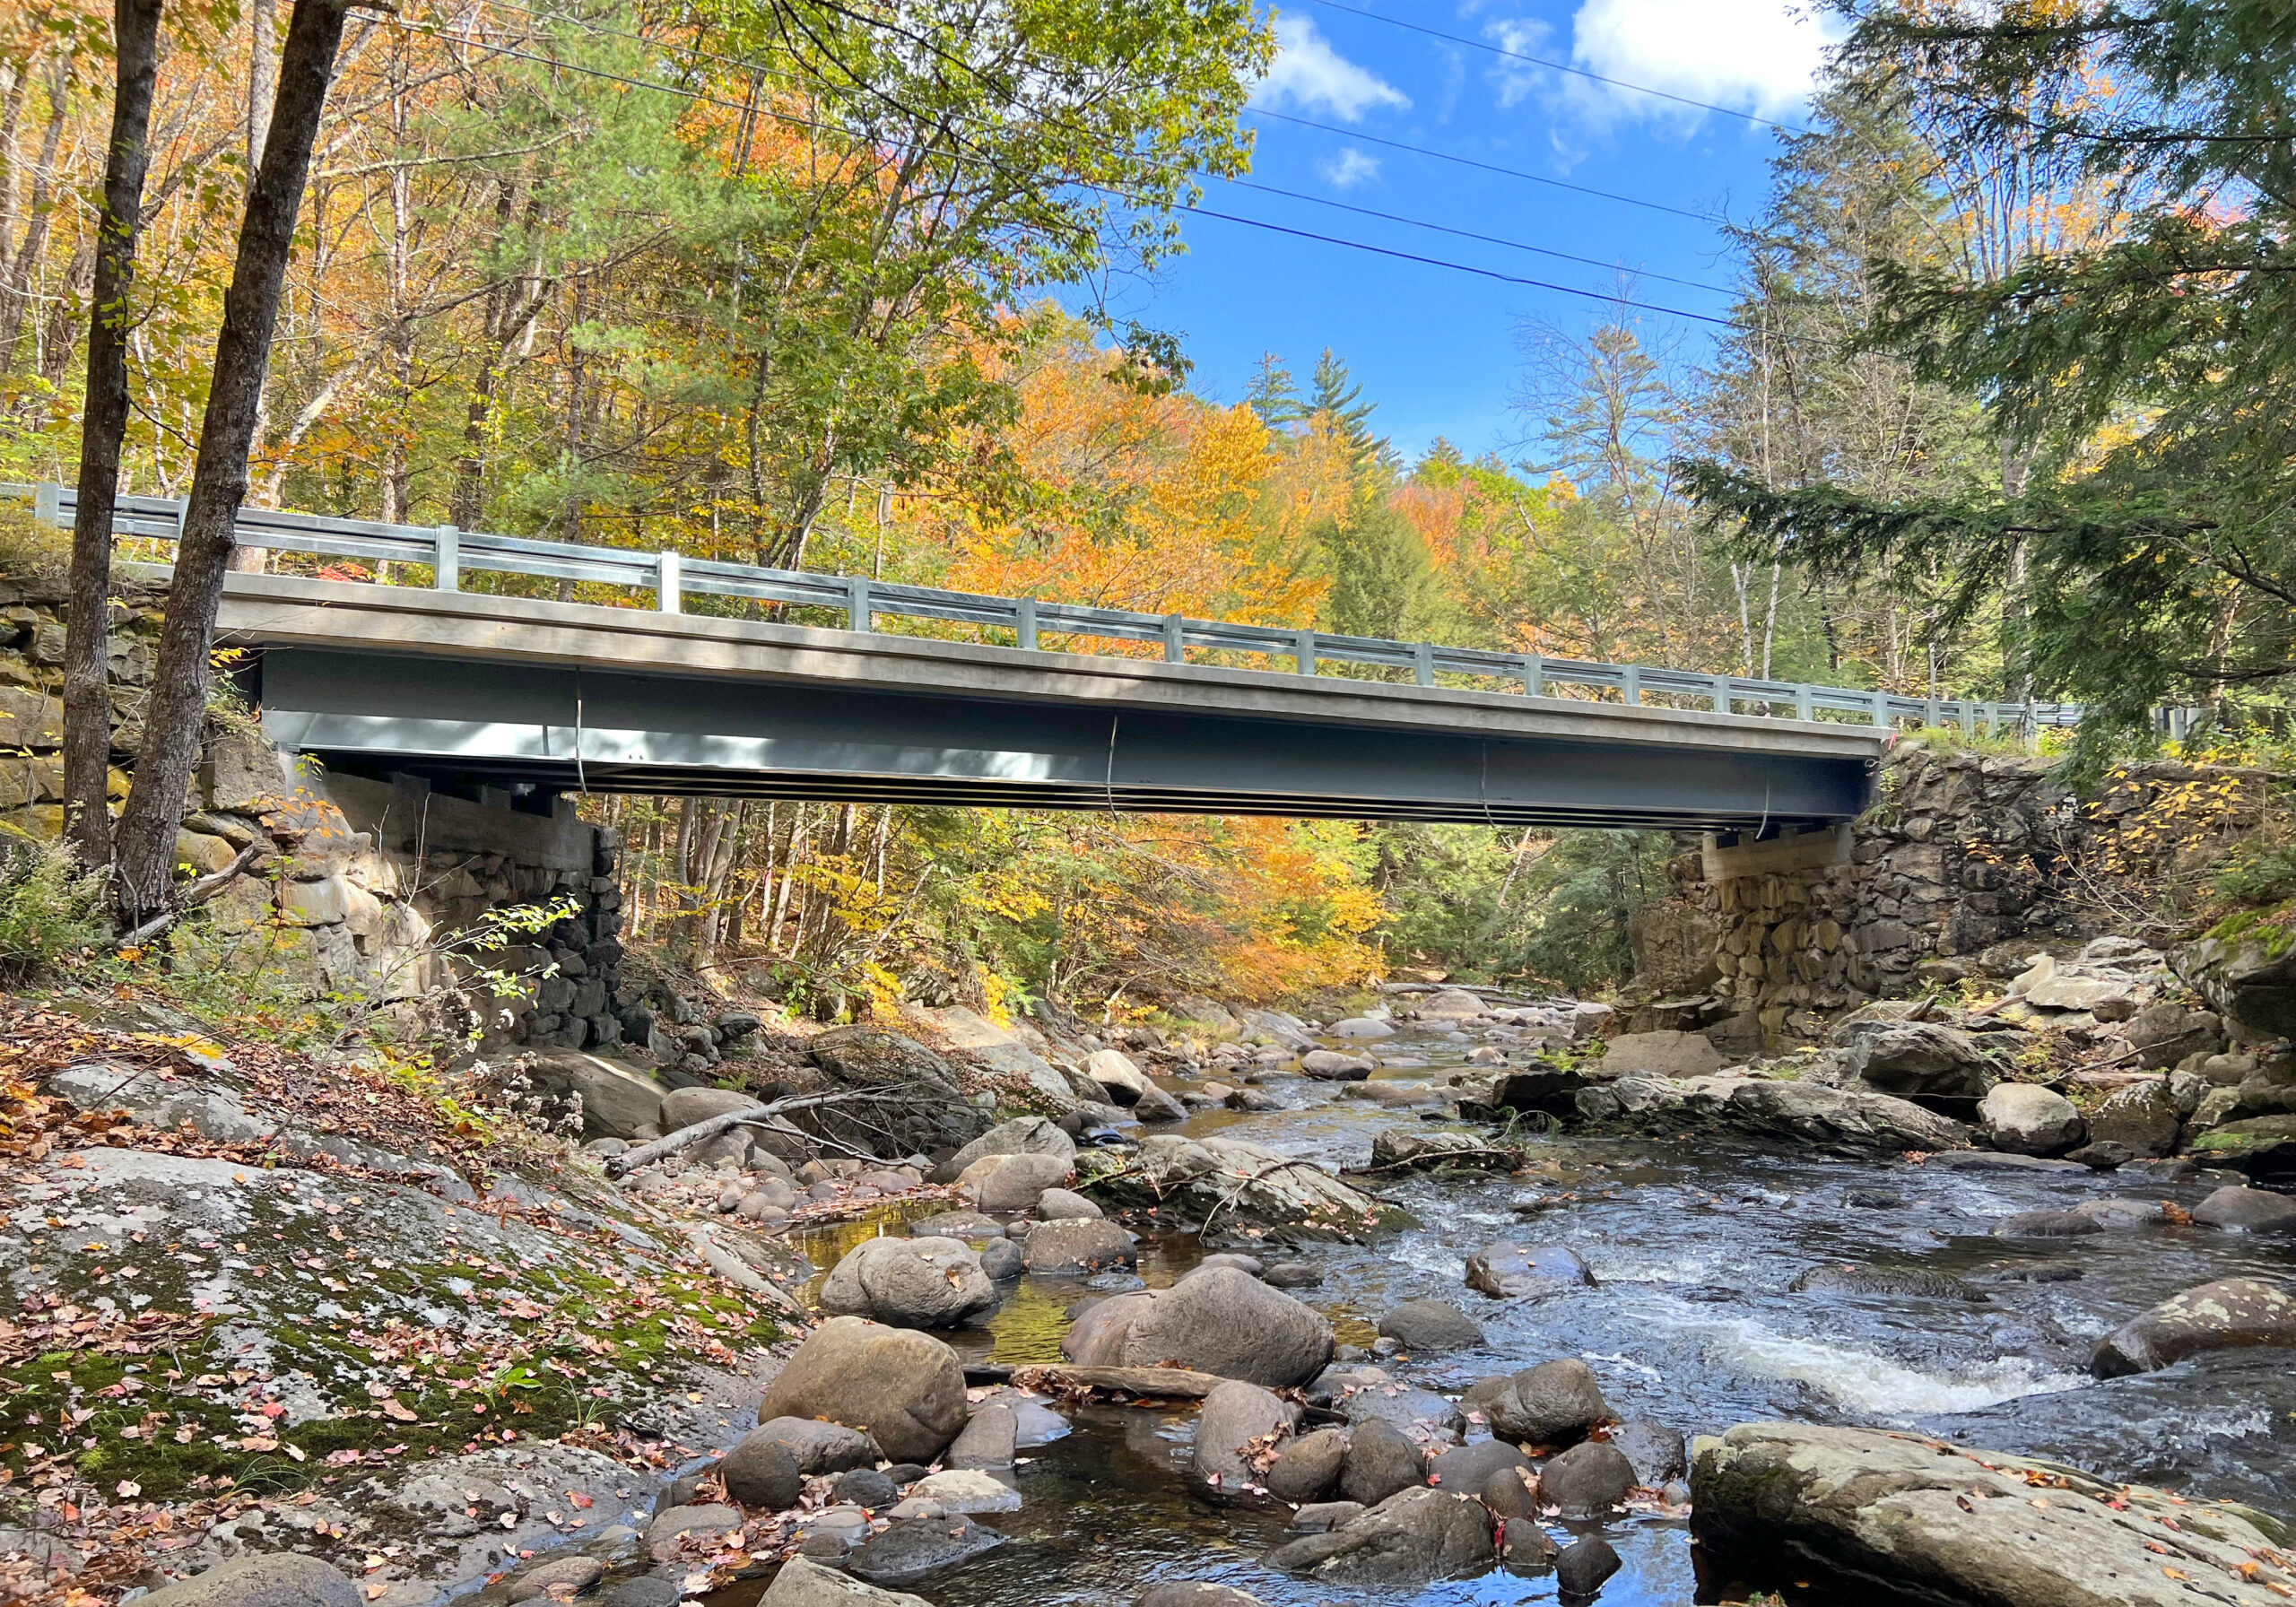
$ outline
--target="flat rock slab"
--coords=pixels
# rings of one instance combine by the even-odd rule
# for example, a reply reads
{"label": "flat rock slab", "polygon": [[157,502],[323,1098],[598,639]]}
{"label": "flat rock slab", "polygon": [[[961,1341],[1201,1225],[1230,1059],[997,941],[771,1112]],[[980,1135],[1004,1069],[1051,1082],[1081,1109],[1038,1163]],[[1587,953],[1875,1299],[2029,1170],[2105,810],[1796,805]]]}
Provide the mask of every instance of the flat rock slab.
{"label": "flat rock slab", "polygon": [[1708,1555],[1753,1584],[1828,1578],[1844,1601],[1865,1597],[1984,1603],[1986,1607],[2066,1607],[2071,1603],[2162,1607],[2197,1601],[2221,1607],[2268,1607],[2296,1588],[2296,1575],[2266,1558],[2283,1558],[2268,1535],[2231,1506],[2175,1499],[2158,1490],[2098,1481],[2057,1464],[1970,1449],[1909,1433],[1764,1422],[1697,1439],[1693,1447],[1692,1533]]}

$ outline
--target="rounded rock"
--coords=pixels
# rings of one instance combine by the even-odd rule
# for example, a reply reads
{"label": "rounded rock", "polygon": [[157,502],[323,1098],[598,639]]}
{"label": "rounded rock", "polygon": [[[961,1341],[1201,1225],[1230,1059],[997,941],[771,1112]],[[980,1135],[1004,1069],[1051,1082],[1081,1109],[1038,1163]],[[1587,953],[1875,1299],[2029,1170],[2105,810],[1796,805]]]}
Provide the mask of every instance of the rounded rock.
{"label": "rounded rock", "polygon": [[928,1462],[955,1438],[967,1418],[963,1368],[952,1349],[926,1334],[884,1326],[857,1317],[839,1316],[808,1335],[768,1387],[758,1412],[761,1420],[785,1416],[823,1419],[869,1433],[888,1457]]}

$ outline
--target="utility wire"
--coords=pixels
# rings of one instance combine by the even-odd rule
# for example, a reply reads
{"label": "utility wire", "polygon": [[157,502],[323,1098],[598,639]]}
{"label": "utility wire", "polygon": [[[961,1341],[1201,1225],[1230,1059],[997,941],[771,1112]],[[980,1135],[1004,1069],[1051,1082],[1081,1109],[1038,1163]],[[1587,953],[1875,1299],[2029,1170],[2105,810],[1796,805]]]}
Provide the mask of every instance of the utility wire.
{"label": "utility wire", "polygon": [[1806,128],[1773,120],[1757,115],[1607,76],[1570,64],[1527,55],[1479,39],[1454,34],[1335,0],[1311,0],[1312,4],[1504,57],[1702,110],[1710,111],[1797,135],[1812,132]]}
{"label": "utility wire", "polygon": [[1638,197],[1578,185],[1466,157],[1434,150],[1257,107],[1246,107],[1246,115],[1294,125],[1359,141],[1593,197],[1670,214],[1712,225],[1726,224],[1727,220],[1714,213],[1693,211]]}
{"label": "utility wire", "polygon": [[[1250,179],[1232,178],[1184,163],[1148,158],[1147,164],[1302,203],[1600,269],[1622,271],[1622,265],[1363,206]],[[545,22],[563,22],[588,33],[623,39],[753,73],[766,72],[762,65],[704,50],[697,47],[644,36],[549,13],[510,0],[491,0],[497,5]],[[1634,276],[1722,295],[1734,294],[1730,288],[1643,270],[1632,270]],[[778,115],[761,108],[768,116]]]}
{"label": "utility wire", "polygon": [[[1726,225],[1729,220],[1718,214],[1682,208],[1640,197],[1575,184],[1536,174],[1257,107],[1245,107],[1246,116],[1286,123],[1382,147],[1464,166],[1567,192],[1681,217],[1711,225]],[[681,51],[697,57],[752,72],[766,71],[759,64],[718,55],[693,47],[657,40],[551,13],[511,0],[492,0],[493,4],[545,21],[563,22],[593,33],[620,38],[657,48]],[[978,71],[960,61],[955,64],[979,77]]]}
{"label": "utility wire", "polygon": [[[1732,328],[1746,327],[1730,319],[1503,273],[1489,269],[1175,202],[1168,204],[1175,210],[1276,233],[1480,277]],[[435,24],[402,21],[402,25],[448,42],[483,51],[741,113],[764,116],[783,123],[854,138],[862,137],[850,129],[667,84],[628,76],[447,31]],[[1110,187],[1079,178],[1062,181],[1137,204],[1141,198]]]}

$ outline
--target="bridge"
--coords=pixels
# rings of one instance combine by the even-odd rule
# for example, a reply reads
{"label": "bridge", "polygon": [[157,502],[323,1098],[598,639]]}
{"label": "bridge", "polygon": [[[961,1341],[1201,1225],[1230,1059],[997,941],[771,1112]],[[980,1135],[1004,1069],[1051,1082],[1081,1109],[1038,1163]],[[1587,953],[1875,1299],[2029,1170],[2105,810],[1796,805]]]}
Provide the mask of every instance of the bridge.
{"label": "bridge", "polygon": [[[223,643],[256,649],[250,679],[268,735],[339,770],[422,776],[444,787],[496,786],[531,797],[578,791],[1475,822],[1503,826],[1637,826],[1764,835],[1841,821],[1865,806],[1874,764],[1898,723],[2070,724],[2077,709],[1909,699],[1883,692],[1361,638],[957,592],[627,550],[246,508],[235,531],[241,545],[369,565],[396,582],[260,572],[230,576],[218,626]],[[129,553],[164,558],[181,525],[178,502],[125,497],[115,526]],[[615,604],[516,595],[491,577],[526,577],[604,591]],[[74,493],[52,484],[0,489],[32,498],[42,518],[68,526]],[[1159,656],[1075,650],[1107,642],[1151,644]],[[925,621],[934,635],[884,630],[879,621]]]}

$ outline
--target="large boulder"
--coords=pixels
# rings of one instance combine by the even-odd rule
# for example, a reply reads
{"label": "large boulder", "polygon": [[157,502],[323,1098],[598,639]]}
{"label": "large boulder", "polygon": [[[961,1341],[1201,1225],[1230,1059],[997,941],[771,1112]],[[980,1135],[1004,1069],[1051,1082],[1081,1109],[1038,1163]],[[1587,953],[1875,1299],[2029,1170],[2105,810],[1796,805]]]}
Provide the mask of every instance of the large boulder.
{"label": "large boulder", "polygon": [[1587,1440],[1550,1459],[1540,1470],[1542,1500],[1559,1508],[1565,1520],[1580,1521],[1601,1517],[1622,1504],[1638,1481],[1630,1458],[1608,1441]]}
{"label": "large boulder", "polygon": [[2128,1085],[2115,1091],[2097,1108],[2087,1124],[2090,1142],[2120,1145],[2135,1157],[2161,1157],[2170,1154],[2176,1146],[2182,1124],[2175,1095],[2166,1078]]}
{"label": "large boulder", "polygon": [[1876,1030],[1860,1034],[1853,1046],[1850,1071],[1867,1088],[1897,1097],[1913,1099],[1978,1099],[1988,1090],[1992,1080],[1987,1057],[1972,1035],[1939,1023],[1925,1022],[1876,1023]]}
{"label": "large boulder", "polygon": [[1395,1340],[1407,1351],[1427,1356],[1480,1346],[1486,1341],[1482,1326],[1449,1302],[1429,1299],[1403,1302],[1382,1314],[1377,1323],[1378,1334]]}
{"label": "large boulder", "polygon": [[1416,1589],[1488,1566],[1496,1556],[1490,1514],[1474,1496],[1420,1487],[1401,1491],[1341,1528],[1294,1541],[1269,1557],[1271,1565],[1332,1585],[1393,1589]]}
{"label": "large boulder", "polygon": [[1567,1446],[1583,1439],[1594,1427],[1613,1416],[1591,1368],[1582,1360],[1566,1357],[1508,1375],[1482,1378],[1466,1391],[1460,1404],[1471,1414],[1480,1414],[1496,1438],[1531,1446]]}
{"label": "large boulder", "polygon": [[1022,1251],[1027,1270],[1043,1275],[1079,1276],[1103,1270],[1131,1267],[1136,1264],[1136,1253],[1131,1235],[1117,1224],[1102,1219],[1062,1219],[1041,1223],[1029,1231]]}
{"label": "large boulder", "polygon": [[961,1239],[946,1238],[879,1238],[864,1241],[840,1259],[822,1285],[818,1300],[824,1311],[867,1317],[899,1327],[952,1328],[996,1305],[997,1293],[993,1281],[983,1272],[978,1255]]}
{"label": "large boulder", "polygon": [[1680,1080],[1634,1076],[1581,1090],[1574,1099],[1578,1122],[1595,1129],[1660,1134],[1730,1131],[1769,1139],[1833,1147],[1929,1151],[1970,1147],[1972,1134],[1968,1125],[1904,1099],[1860,1086],[1836,1088],[1815,1082],[1727,1074]]}
{"label": "large boulder", "polygon": [[1218,1385],[1205,1399],[1197,1415],[1190,1466],[1195,1478],[1229,1492],[1262,1481],[1262,1466],[1272,1458],[1276,1444],[1292,1431],[1299,1418],[1299,1408],[1254,1384],[1233,1380]]}
{"label": "large boulder", "polygon": [[858,1025],[832,1029],[812,1038],[807,1050],[821,1075],[824,1091],[849,1091],[867,1097],[846,1106],[828,1104],[791,1112],[792,1123],[836,1144],[887,1158],[959,1148],[982,1134],[993,1124],[990,1113],[967,1099],[958,1073],[940,1054],[904,1035]]}
{"label": "large boulder", "polygon": [[1456,1021],[1484,1014],[1487,1007],[1477,995],[1464,988],[1443,988],[1426,997],[1416,1006],[1416,1012],[1421,1018],[1434,1021]]}
{"label": "large boulder", "polygon": [[166,1607],[364,1607],[365,1596],[360,1586],[319,1559],[290,1552],[250,1556],[221,1563],[194,1577],[147,1594],[139,1600]]}
{"label": "large boulder", "polygon": [[1611,1040],[1602,1060],[1603,1070],[1611,1074],[1677,1078],[1706,1075],[1720,1071],[1726,1063],[1710,1040],[1701,1034],[1674,1029],[1623,1034]]}
{"label": "large boulder", "polygon": [[2099,1342],[2089,1362],[2092,1375],[2108,1378],[2156,1370],[2202,1352],[2257,1347],[2296,1348],[2296,1298],[2272,1283],[2251,1278],[2229,1278],[2187,1289],[2118,1327]]}
{"label": "large boulder", "polygon": [[1022,1212],[1033,1209],[1045,1191],[1068,1182],[1073,1163],[1057,1155],[1045,1153],[987,1154],[968,1167],[958,1181],[967,1195],[981,1210],[994,1212]]}
{"label": "large boulder", "polygon": [[1375,1417],[1352,1428],[1339,1485],[1346,1499],[1371,1507],[1400,1490],[1425,1484],[1425,1455],[1419,1444],[1401,1426]]}
{"label": "large boulder", "polygon": [[785,1416],[765,1419],[739,1445],[772,1443],[785,1447],[791,1455],[800,1473],[808,1476],[837,1473],[858,1468],[872,1467],[882,1458],[882,1449],[869,1434],[839,1423],[814,1419]]}
{"label": "large boulder", "polygon": [[2163,1002],[2139,1012],[2122,1027],[2123,1035],[2138,1053],[2136,1064],[2146,1070],[2170,1068],[2196,1053],[2213,1053],[2222,1047],[2222,1023],[2219,1016],[2212,1011],[2194,1011],[2171,1002]]}
{"label": "large boulder", "polygon": [[2203,1163],[2236,1169],[2257,1178],[2282,1178],[2296,1177],[2296,1114],[2264,1116],[2224,1123],[2193,1136],[2186,1147],[2193,1159]]}
{"label": "large boulder", "polygon": [[2244,1231],[2296,1231],[2296,1199],[2288,1194],[2239,1186],[2226,1186],[2214,1191],[2192,1210],[2193,1221],[2203,1226]]}
{"label": "large boulder", "polygon": [[759,1607],[933,1607],[922,1598],[874,1586],[798,1555],[786,1561],[759,1602]]}
{"label": "large boulder", "polygon": [[2029,1083],[2000,1082],[1987,1093],[1979,1108],[1979,1121],[1996,1148],[2007,1152],[2047,1156],[2058,1155],[2083,1143],[2087,1125],[2072,1101],[2052,1090]]}
{"label": "large boulder", "polygon": [[641,1127],[668,1133],[663,1116],[666,1090],[639,1069],[596,1055],[565,1050],[554,1050],[535,1056],[526,1070],[528,1080],[539,1094],[561,1098],[580,1096],[584,1138],[632,1139]]}
{"label": "large boulder", "polygon": [[856,1316],[838,1316],[809,1334],[768,1386],[758,1412],[761,1420],[781,1416],[818,1417],[871,1434],[889,1458],[927,1464],[961,1430],[968,1413],[963,1369],[953,1350],[926,1334],[885,1326]]}
{"label": "large boulder", "polygon": [[1509,1241],[1493,1241],[1468,1257],[1464,1276],[1469,1287],[1493,1298],[1545,1297],[1595,1284],[1594,1275],[1578,1253],[1565,1247],[1543,1245],[1527,1247]]}
{"label": "large boulder", "polygon": [[918,1012],[952,1050],[986,1068],[1000,1084],[1039,1111],[1055,1116],[1065,1115],[1077,1106],[1082,1090],[1013,1030],[999,1028],[964,1006],[953,1006]]}
{"label": "large boulder", "polygon": [[1453,1130],[1412,1127],[1382,1129],[1373,1137],[1372,1161],[1375,1168],[1411,1167],[1432,1168],[1455,1163],[1479,1168],[1509,1170],[1510,1157],[1480,1134]]}
{"label": "large boulder", "polygon": [[796,1506],[804,1492],[804,1476],[791,1446],[775,1435],[753,1430],[729,1451],[717,1467],[727,1497],[744,1507],[778,1511]]}
{"label": "large boulder", "polygon": [[1285,1446],[1269,1467],[1263,1482],[1274,1497],[1298,1506],[1323,1501],[1338,1483],[1348,1448],[1348,1435],[1344,1429],[1329,1426],[1297,1438]]}
{"label": "large boulder", "polygon": [[[1198,1271],[1170,1288],[1126,1294],[1091,1308],[1063,1340],[1063,1354],[1079,1365],[1145,1367],[1173,1365],[1275,1388],[1301,1385],[1322,1370],[1335,1347],[1329,1322],[1313,1309],[1232,1266]],[[1031,1255],[1038,1237],[1063,1223],[1040,1226],[1031,1234]]]}
{"label": "large boulder", "polygon": [[1401,1213],[1361,1193],[1316,1164],[1240,1139],[1159,1134],[1143,1138],[1135,1152],[1090,1149],[1078,1155],[1079,1191],[1107,1204],[1157,1210],[1164,1220],[1209,1219],[1222,1229],[1282,1229],[1292,1235],[1352,1236],[1403,1220]]}
{"label": "large boulder", "polygon": [[1981,1604],[1985,1607],[2137,1607],[2205,1601],[2215,1607],[2266,1607],[2283,1599],[2265,1585],[2256,1560],[2274,1543],[2233,1509],[2172,1499],[2159,1491],[2094,1480],[2057,1464],[1959,1447],[1921,1436],[1885,1430],[1766,1422],[1738,1427],[1693,1445],[1692,1532],[1706,1560],[1752,1586],[1813,1586],[1823,1599]]}
{"label": "large boulder", "polygon": [[670,1090],[662,1096],[659,1112],[664,1134],[674,1133],[718,1116],[759,1108],[762,1102],[746,1091],[709,1087],[691,1087]]}
{"label": "large boulder", "polygon": [[953,1182],[975,1162],[989,1155],[1030,1154],[1054,1156],[1073,1166],[1077,1151],[1073,1138],[1054,1122],[1044,1117],[1031,1116],[1005,1121],[960,1148],[952,1158],[935,1168],[930,1180],[936,1183]]}
{"label": "large boulder", "polygon": [[2172,951],[2169,958],[2174,969],[2250,1041],[2296,1037],[2296,945],[2290,944],[2286,929],[2250,911],[2224,919],[2200,939]]}
{"label": "large boulder", "polygon": [[1368,1078],[1377,1064],[1370,1057],[1348,1055],[1336,1051],[1318,1048],[1300,1056],[1300,1070],[1310,1078],[1331,1081],[1360,1081]]}
{"label": "large boulder", "polygon": [[1146,1076],[1128,1056],[1115,1048],[1093,1051],[1085,1061],[1085,1072],[1118,1105],[1129,1108],[1145,1123],[1185,1120],[1187,1110]]}
{"label": "large boulder", "polygon": [[1150,1586],[1136,1598],[1133,1607],[1264,1607],[1259,1599],[1242,1590],[1209,1582],[1168,1582]]}

